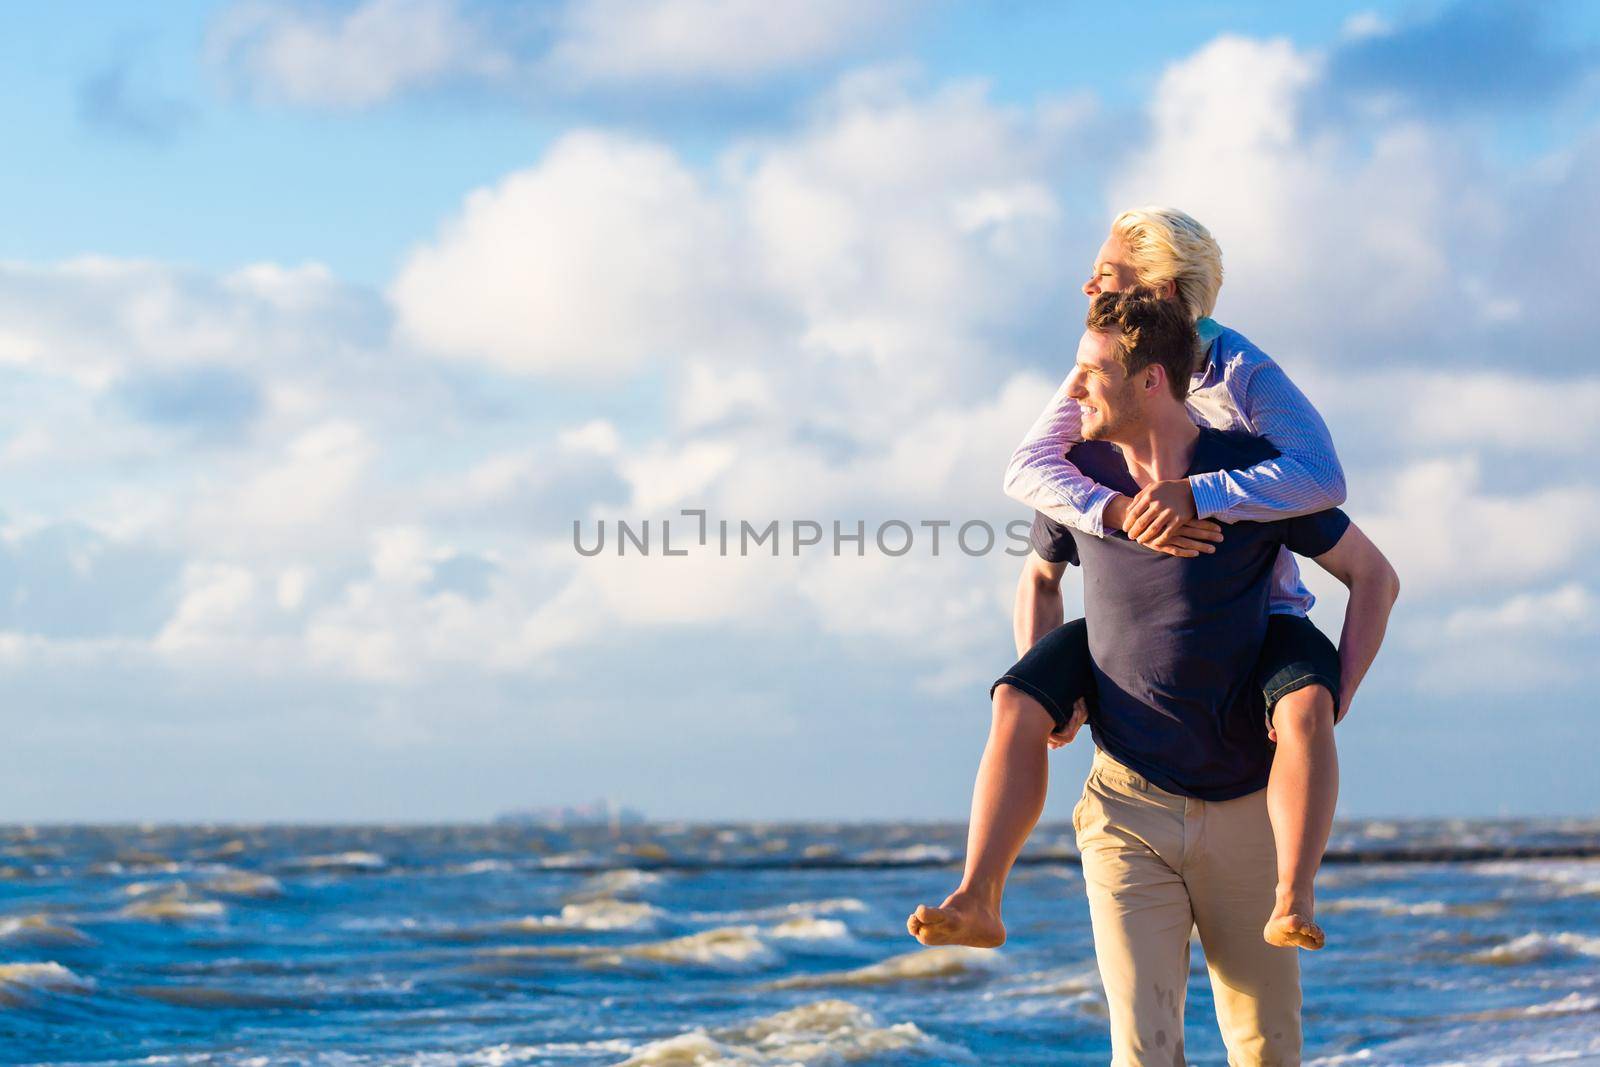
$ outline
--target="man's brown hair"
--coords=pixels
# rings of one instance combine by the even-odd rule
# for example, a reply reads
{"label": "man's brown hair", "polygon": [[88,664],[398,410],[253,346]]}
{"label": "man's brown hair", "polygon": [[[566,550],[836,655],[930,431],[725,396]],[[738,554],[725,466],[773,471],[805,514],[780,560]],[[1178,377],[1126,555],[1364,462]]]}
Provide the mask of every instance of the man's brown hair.
{"label": "man's brown hair", "polygon": [[1153,364],[1161,364],[1174,396],[1182,402],[1186,397],[1199,343],[1194,326],[1182,304],[1162,297],[1158,291],[1147,287],[1135,287],[1124,291],[1101,293],[1092,301],[1086,322],[1087,329],[1114,337],[1117,359],[1130,378]]}

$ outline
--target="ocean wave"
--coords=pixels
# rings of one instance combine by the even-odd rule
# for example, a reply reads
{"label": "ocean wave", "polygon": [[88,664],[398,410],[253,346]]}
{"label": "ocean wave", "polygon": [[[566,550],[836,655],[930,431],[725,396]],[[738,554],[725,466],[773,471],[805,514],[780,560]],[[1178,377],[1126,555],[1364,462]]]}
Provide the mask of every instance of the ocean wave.
{"label": "ocean wave", "polygon": [[534,932],[636,930],[647,929],[656,926],[664,914],[660,909],[647,903],[606,899],[598,899],[564,905],[559,914],[533,916],[494,925],[494,929]]}
{"label": "ocean wave", "polygon": [[42,913],[16,917],[0,918],[0,942],[11,944],[46,945],[84,945],[93,943],[94,939],[76,928],[64,923],[56,922],[52,916]]}
{"label": "ocean wave", "polygon": [[207,849],[200,853],[203,859],[224,859],[243,854],[247,851],[248,847],[244,839],[234,838],[214,847]]}
{"label": "ocean wave", "polygon": [[850,970],[797,976],[768,983],[767,988],[776,990],[822,988],[837,986],[874,986],[898,983],[990,974],[1004,968],[1002,957],[995,950],[972,948],[964,946],[940,946],[897,955],[874,964]]}
{"label": "ocean wave", "polygon": [[226,907],[219,901],[191,898],[186,895],[171,895],[149,899],[138,900],[123,907],[118,913],[121,917],[160,922],[181,922],[218,920],[225,915]]}
{"label": "ocean wave", "polygon": [[597,958],[602,962],[621,963],[632,960],[695,965],[721,969],[754,969],[774,965],[780,957],[753,926],[715,928],[676,938],[613,949],[600,953]]}
{"label": "ocean wave", "polygon": [[1587,936],[1569,932],[1548,933],[1535,931],[1489,949],[1473,953],[1465,957],[1472,962],[1502,965],[1513,965],[1527,963],[1553,955],[1577,955],[1600,958],[1600,937]]}
{"label": "ocean wave", "polygon": [[1464,1020],[1494,1022],[1592,1013],[1600,1009],[1600,997],[1573,992],[1557,1000],[1528,1006],[1495,1009],[1467,1014],[1459,1017]]}
{"label": "ocean wave", "polygon": [[449,866],[445,869],[445,873],[456,875],[469,875],[487,873],[503,873],[515,870],[515,866],[510,861],[503,859],[481,859],[467,863]]}
{"label": "ocean wave", "polygon": [[738,910],[689,913],[689,918],[695,921],[718,922],[756,922],[777,919],[825,915],[846,912],[857,913],[869,911],[868,904],[856,898],[847,897],[795,902],[781,905]]}
{"label": "ocean wave", "polygon": [[538,865],[545,868],[561,869],[604,866],[610,859],[589,851],[580,851],[549,854],[541,858]]}
{"label": "ocean wave", "polygon": [[1548,885],[1564,896],[1600,896],[1600,861],[1523,861],[1517,862],[1481,864],[1471,868],[1474,874],[1495,877],[1509,877]]}
{"label": "ocean wave", "polygon": [[[719,970],[741,971],[773,966],[782,958],[761,936],[756,926],[726,926],[663,940],[617,945],[506,946],[487,950],[489,956],[501,958],[571,958],[602,965],[624,966],[632,962],[644,962],[699,966]],[[495,971],[495,966],[472,969]]]}
{"label": "ocean wave", "polygon": [[946,846],[921,843],[897,848],[872,849],[861,854],[856,860],[861,863],[912,864],[953,862],[955,855],[954,850]]}
{"label": "ocean wave", "polygon": [[834,919],[825,919],[806,916],[789,919],[769,928],[763,932],[763,936],[775,940],[796,951],[835,950],[853,949],[859,946],[844,922]]}
{"label": "ocean wave", "polygon": [[53,961],[0,964],[0,1004],[15,1004],[32,993],[40,991],[82,994],[92,991],[94,984],[92,980],[81,976]]}
{"label": "ocean wave", "polygon": [[994,996],[1009,997],[1055,997],[1099,994],[1102,990],[1102,983],[1097,968],[1093,963],[1073,968],[1042,971],[1016,975],[1010,979],[1004,987],[993,990]]}
{"label": "ocean wave", "polygon": [[285,890],[282,883],[274,877],[258,873],[229,869],[212,876],[201,883],[201,887],[210,892],[228,896],[255,898],[267,898],[281,896]]}
{"label": "ocean wave", "polygon": [[1326,901],[1318,905],[1318,911],[1326,913],[1368,911],[1390,916],[1420,917],[1437,916],[1450,916],[1484,918],[1501,913],[1505,906],[1497,901],[1469,904],[1455,904],[1434,900],[1408,902],[1390,897],[1346,897]]}
{"label": "ocean wave", "polygon": [[660,874],[629,867],[602,872],[587,879],[579,888],[568,895],[568,899],[579,900],[592,898],[636,895],[661,883],[663,879]]}
{"label": "ocean wave", "polygon": [[909,1021],[882,1027],[870,1012],[842,1000],[824,1000],[765,1016],[743,1026],[709,1030],[694,1030],[643,1046],[616,1067],[745,1067],[788,1067],[847,1063],[916,1050],[938,1050],[949,1058],[972,1059],[964,1050],[937,1041]]}
{"label": "ocean wave", "polygon": [[1522,1009],[1523,1014],[1534,1016],[1587,1013],[1600,1011],[1600,996],[1588,995],[1573,992],[1555,1001],[1530,1006]]}
{"label": "ocean wave", "polygon": [[337,853],[295,857],[286,860],[283,866],[290,870],[344,873],[359,873],[379,871],[388,867],[388,860],[380,854],[368,851],[354,850]]}

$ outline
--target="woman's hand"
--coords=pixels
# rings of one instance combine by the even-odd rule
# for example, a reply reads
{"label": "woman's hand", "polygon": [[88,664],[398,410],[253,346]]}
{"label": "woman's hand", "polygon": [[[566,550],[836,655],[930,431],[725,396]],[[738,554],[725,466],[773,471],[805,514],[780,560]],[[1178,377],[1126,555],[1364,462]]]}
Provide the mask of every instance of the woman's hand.
{"label": "woman's hand", "polygon": [[[1135,542],[1155,551],[1184,558],[1213,553],[1215,544],[1223,540],[1222,527],[1214,521],[1191,518],[1180,521],[1174,529],[1155,521],[1155,517],[1168,514],[1156,498],[1144,495],[1159,486],[1172,485],[1179,483],[1164,482],[1148,487],[1136,498],[1119,495],[1108,502],[1104,515],[1105,525],[1123,530]],[[1187,482],[1182,482],[1183,492],[1187,492]]]}

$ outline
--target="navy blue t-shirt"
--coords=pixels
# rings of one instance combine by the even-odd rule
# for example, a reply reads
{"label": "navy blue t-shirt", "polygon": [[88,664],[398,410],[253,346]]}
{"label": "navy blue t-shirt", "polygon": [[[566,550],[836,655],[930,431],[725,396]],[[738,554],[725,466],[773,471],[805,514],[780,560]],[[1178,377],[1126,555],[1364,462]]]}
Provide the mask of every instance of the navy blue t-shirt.
{"label": "navy blue t-shirt", "polygon": [[[1083,567],[1085,612],[1099,704],[1088,719],[1096,745],[1164,790],[1204,800],[1228,800],[1266,787],[1272,759],[1254,669],[1266,634],[1271,576],[1281,545],[1307,558],[1329,551],[1351,523],[1342,511],[1332,509],[1300,518],[1227,524],[1214,554],[1182,559],[1139,546],[1118,530],[1096,538],[1036,514],[1032,546],[1047,561],[1079,563]],[[1267,441],[1244,433],[1201,428],[1188,474],[1246,468],[1278,454]],[[1107,442],[1083,442],[1068,454],[1080,470],[1098,483],[1131,496],[1139,491],[1117,447]]]}

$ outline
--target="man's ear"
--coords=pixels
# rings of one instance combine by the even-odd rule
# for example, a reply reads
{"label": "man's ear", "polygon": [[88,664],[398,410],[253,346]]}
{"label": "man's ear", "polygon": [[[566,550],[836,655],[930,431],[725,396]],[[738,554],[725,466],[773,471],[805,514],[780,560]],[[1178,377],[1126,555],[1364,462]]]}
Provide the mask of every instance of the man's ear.
{"label": "man's ear", "polygon": [[1159,391],[1166,388],[1165,369],[1159,364],[1153,363],[1145,368],[1143,375],[1143,387],[1148,391]]}

